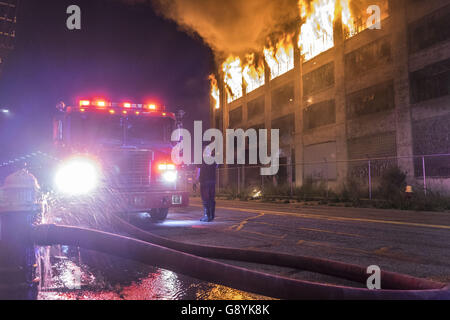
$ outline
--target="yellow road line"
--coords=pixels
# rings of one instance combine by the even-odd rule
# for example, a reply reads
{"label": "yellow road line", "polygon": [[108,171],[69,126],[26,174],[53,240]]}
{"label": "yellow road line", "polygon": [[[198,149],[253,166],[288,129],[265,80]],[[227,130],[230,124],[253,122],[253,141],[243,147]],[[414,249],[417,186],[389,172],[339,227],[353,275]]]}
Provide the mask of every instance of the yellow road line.
{"label": "yellow road line", "polygon": [[263,214],[265,213],[261,213],[256,216],[252,217],[250,217],[240,222],[239,224],[230,226],[229,229],[230,230],[238,231],[242,230],[242,229],[249,221],[250,220],[259,218],[265,215]]}
{"label": "yellow road line", "polygon": [[[237,211],[248,213],[254,213],[276,215],[280,215],[297,217],[315,219],[326,220],[339,221],[360,222],[364,222],[384,224],[399,225],[406,226],[421,227],[439,229],[450,230],[450,226],[440,225],[425,224],[419,223],[405,222],[386,220],[379,220],[359,218],[353,218],[337,217],[321,215],[306,214],[289,212],[268,210],[262,210],[248,209],[225,207],[217,207],[217,208],[226,210]],[[197,206],[196,204],[191,206]]]}

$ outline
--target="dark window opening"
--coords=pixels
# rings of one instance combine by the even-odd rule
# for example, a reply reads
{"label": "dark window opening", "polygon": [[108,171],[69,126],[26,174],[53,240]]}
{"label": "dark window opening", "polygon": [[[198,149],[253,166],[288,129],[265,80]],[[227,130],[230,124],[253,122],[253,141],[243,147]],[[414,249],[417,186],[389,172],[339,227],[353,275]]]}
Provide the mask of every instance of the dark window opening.
{"label": "dark window opening", "polygon": [[295,99],[294,86],[293,84],[289,84],[277,89],[272,92],[272,112],[275,113],[286,106],[293,105]]}
{"label": "dark window opening", "polygon": [[336,114],[335,101],[331,100],[312,105],[304,109],[304,129],[308,130],[335,123],[336,121]]}
{"label": "dark window opening", "polygon": [[293,136],[295,132],[295,118],[294,114],[289,114],[289,115],[276,119],[272,121],[272,130],[275,129],[279,129],[279,135],[281,140],[283,140],[283,138],[289,138]]}
{"label": "dark window opening", "polygon": [[335,80],[334,71],[334,63],[332,62],[319,68],[303,76],[303,89],[304,95],[308,95],[312,93],[334,85]]}
{"label": "dark window opening", "polygon": [[229,116],[230,126],[231,128],[235,128],[239,126],[242,122],[243,118],[243,111],[242,107],[239,107],[229,112]]}
{"label": "dark window opening", "polygon": [[438,44],[450,39],[450,6],[439,10],[417,21],[410,24],[408,29],[409,37],[409,43],[410,53],[415,53],[421,50],[431,47],[436,44]]}
{"label": "dark window opening", "polygon": [[382,38],[361,48],[350,53],[345,56],[345,72],[347,78],[353,78],[365,73],[370,70],[387,63],[391,61],[391,46],[389,38]]}
{"label": "dark window opening", "polygon": [[367,114],[371,114],[391,110],[395,108],[394,89],[393,81],[389,81],[389,82],[381,84],[368,88],[362,90],[352,94],[347,97],[347,115],[349,119],[359,117]]}
{"label": "dark window opening", "polygon": [[416,103],[433,99],[448,95],[450,94],[450,59],[436,63],[416,72],[411,73],[410,77],[411,85],[411,102]]}
{"label": "dark window opening", "polygon": [[265,98],[266,97],[262,96],[258,98],[249,102],[248,105],[248,118],[249,120],[263,116],[264,116],[265,110]]}

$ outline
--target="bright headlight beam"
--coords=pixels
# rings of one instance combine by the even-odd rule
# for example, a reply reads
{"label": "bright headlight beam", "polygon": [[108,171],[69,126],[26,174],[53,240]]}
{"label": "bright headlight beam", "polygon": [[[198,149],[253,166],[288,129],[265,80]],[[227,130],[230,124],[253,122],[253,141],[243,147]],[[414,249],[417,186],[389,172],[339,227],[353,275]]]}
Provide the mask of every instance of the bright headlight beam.
{"label": "bright headlight beam", "polygon": [[171,183],[176,181],[177,179],[177,171],[168,171],[163,174],[163,178],[166,182],[170,182]]}
{"label": "bright headlight beam", "polygon": [[55,177],[55,183],[58,191],[70,195],[82,195],[87,194],[92,191],[98,186],[99,180],[99,171],[95,162],[89,159],[77,158],[79,159],[73,159],[62,165],[58,170]]}

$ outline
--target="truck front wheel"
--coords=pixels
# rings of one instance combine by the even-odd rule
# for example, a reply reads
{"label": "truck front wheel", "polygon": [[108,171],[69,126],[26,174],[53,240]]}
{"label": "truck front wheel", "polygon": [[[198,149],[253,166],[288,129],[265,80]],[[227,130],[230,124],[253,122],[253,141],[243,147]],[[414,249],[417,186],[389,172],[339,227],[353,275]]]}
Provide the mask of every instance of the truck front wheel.
{"label": "truck front wheel", "polygon": [[157,222],[161,222],[165,220],[166,220],[169,210],[169,208],[161,208],[159,209],[152,209],[150,213],[150,214],[152,221]]}

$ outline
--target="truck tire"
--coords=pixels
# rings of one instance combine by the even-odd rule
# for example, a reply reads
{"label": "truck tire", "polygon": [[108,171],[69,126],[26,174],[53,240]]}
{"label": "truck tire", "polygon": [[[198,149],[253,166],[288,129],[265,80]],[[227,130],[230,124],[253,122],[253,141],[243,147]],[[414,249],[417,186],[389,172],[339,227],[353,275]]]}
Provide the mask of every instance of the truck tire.
{"label": "truck tire", "polygon": [[152,222],[161,222],[165,220],[166,220],[169,210],[169,208],[161,208],[159,209],[153,209],[150,213]]}

